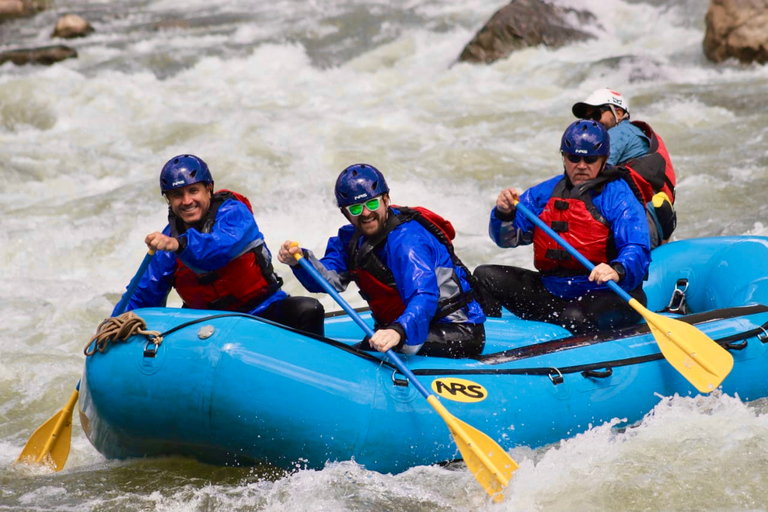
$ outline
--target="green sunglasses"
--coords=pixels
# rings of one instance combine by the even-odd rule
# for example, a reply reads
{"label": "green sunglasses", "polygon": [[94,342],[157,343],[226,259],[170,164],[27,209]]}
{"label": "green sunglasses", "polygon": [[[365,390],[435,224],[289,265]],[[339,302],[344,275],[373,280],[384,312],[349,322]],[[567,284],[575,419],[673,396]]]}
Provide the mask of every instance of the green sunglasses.
{"label": "green sunglasses", "polygon": [[372,212],[380,208],[381,202],[381,197],[375,197],[365,202],[351,205],[345,207],[349,214],[356,217],[362,214],[364,207]]}

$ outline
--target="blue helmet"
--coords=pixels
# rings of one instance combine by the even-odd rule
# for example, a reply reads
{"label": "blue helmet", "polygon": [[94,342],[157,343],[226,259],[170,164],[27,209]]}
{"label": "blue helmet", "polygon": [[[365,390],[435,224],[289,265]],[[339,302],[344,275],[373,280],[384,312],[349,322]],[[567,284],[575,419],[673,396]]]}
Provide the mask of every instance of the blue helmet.
{"label": "blue helmet", "polygon": [[587,156],[609,156],[610,150],[610,140],[608,132],[599,122],[591,120],[580,120],[571,124],[565,131],[562,136],[560,150],[565,153]]}
{"label": "blue helmet", "polygon": [[163,166],[160,176],[160,187],[163,194],[171,190],[200,182],[207,183],[213,183],[213,179],[207,165],[203,160],[196,156],[188,154],[174,156]]}
{"label": "blue helmet", "polygon": [[363,202],[369,199],[389,192],[388,186],[384,177],[380,171],[371,165],[361,163],[352,165],[343,170],[338,177],[335,186],[335,194],[338,206],[341,207]]}

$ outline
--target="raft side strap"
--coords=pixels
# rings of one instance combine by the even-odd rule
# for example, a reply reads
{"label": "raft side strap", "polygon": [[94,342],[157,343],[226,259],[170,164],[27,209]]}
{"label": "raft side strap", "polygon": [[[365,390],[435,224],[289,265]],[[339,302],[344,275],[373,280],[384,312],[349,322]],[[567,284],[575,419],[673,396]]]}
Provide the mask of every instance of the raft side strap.
{"label": "raft side strap", "polygon": [[[611,331],[601,331],[587,335],[574,336],[567,338],[560,338],[485,355],[481,355],[476,359],[481,363],[492,365],[498,365],[529,358],[600,343],[617,341],[617,337],[623,339],[650,333],[648,325],[644,323]],[[716,310],[679,317],[675,319],[692,325],[700,323],[768,312],[768,306],[762,305],[752,305]],[[722,345],[729,342],[755,336],[761,332],[768,332],[759,327],[753,330],[735,334],[715,341]],[[762,327],[768,330],[768,321]],[[764,342],[768,342],[768,338]]]}
{"label": "raft side strap", "polygon": [[[413,374],[426,376],[443,375],[515,375],[548,376],[552,380],[552,367],[537,367],[535,368],[479,369],[419,369],[413,370]],[[561,375],[579,372],[586,378],[593,377],[602,377],[594,370],[607,369],[612,373],[613,368],[650,362],[664,359],[663,355],[659,353],[617,360],[600,362],[559,368],[557,372]],[[718,343],[728,349],[741,350],[747,346],[749,338],[756,337],[763,343],[768,343],[768,321],[764,324],[754,329],[715,340]]]}
{"label": "raft side strap", "polygon": [[307,332],[266,319],[245,313],[235,312],[227,312],[214,315],[210,315],[185,322],[174,327],[162,333],[158,333],[161,339],[181,329],[200,323],[216,319],[230,317],[242,317],[264,323],[269,324],[282,329],[300,334],[306,337],[311,338],[367,360],[393,369],[397,368],[387,360],[374,356],[371,352],[362,350],[342,342],[313,333]]}
{"label": "raft side strap", "polygon": [[499,369],[501,368],[485,369],[416,369],[411,371],[416,375],[421,376],[450,375],[510,375],[533,376],[546,376],[553,380],[553,369],[561,376],[573,373],[586,372],[603,369],[627,366],[665,359],[661,353],[659,353],[642,356],[618,360],[608,361],[557,368],[551,367],[513,368]]}
{"label": "raft side strap", "polygon": [[[176,326],[161,334],[153,332],[160,341],[169,334],[188,326],[218,318],[234,316],[239,316],[270,324],[292,332],[296,332],[380,365],[388,367],[394,371],[396,367],[387,360],[376,357],[369,352],[361,350],[333,339],[306,332],[265,319],[244,313],[228,312],[217,315],[211,315],[190,321]],[[423,376],[446,375],[521,375],[548,376],[553,382],[557,377],[551,377],[553,368],[547,367],[530,368],[448,369],[414,369],[413,374]],[[661,352],[654,354],[618,360],[579,365],[555,369],[561,377],[565,374],[640,364],[665,359]],[[768,343],[768,322],[755,329],[716,340],[715,341],[723,345],[756,336],[763,343]],[[726,311],[739,311],[748,310],[750,314],[767,312],[768,308],[760,305],[737,308],[732,308]],[[565,338],[576,346],[583,346],[587,343],[583,339],[573,339]],[[488,364],[479,357],[478,362]],[[700,315],[692,315],[687,318],[696,317]],[[564,340],[552,340],[557,343]],[[492,356],[499,354],[488,354]],[[504,361],[494,363],[499,364]]]}

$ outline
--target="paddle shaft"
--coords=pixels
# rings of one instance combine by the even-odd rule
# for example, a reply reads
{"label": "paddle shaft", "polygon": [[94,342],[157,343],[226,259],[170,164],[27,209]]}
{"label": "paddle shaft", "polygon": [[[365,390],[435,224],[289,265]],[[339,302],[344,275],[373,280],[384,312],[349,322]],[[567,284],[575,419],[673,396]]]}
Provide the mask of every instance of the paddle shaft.
{"label": "paddle shaft", "polygon": [[[334,299],[368,336],[373,336],[374,332],[357,313],[319,272],[299,253],[296,258],[303,269],[312,275],[316,282],[320,284],[328,294],[332,296]],[[434,397],[416,378],[409,368],[406,366],[393,350],[389,349],[384,353],[405,377],[406,376],[418,391],[426,398]]]}
{"label": "paddle shaft", "polygon": [[[526,217],[538,227],[544,231],[559,244],[573,257],[577,260],[590,271],[596,266],[580,253],[544,222],[530,211],[526,206],[519,202],[516,205],[516,210],[520,211]],[[622,297],[625,301],[629,302],[634,299],[614,281],[608,280],[606,283],[611,289]]]}

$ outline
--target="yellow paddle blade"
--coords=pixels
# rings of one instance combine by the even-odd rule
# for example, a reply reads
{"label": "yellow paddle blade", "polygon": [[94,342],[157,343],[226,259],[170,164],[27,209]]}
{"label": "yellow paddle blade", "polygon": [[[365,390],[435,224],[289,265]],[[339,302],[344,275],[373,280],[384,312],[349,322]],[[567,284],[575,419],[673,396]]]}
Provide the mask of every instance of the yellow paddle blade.
{"label": "yellow paddle blade", "polygon": [[447,411],[434,395],[430,395],[427,399],[448,425],[465,463],[476,479],[498,504],[504,500],[503,490],[508,484],[513,472],[518,469],[518,465],[505,450],[484,433],[456,418]]}
{"label": "yellow paddle blade", "polygon": [[75,390],[64,408],[35,430],[22,451],[16,462],[31,464],[42,464],[50,466],[57,472],[62,470],[70,452],[73,407],[80,393]]}
{"label": "yellow paddle blade", "polygon": [[636,300],[632,299],[628,303],[645,318],[655,339],[659,346],[663,355],[677,371],[681,373],[697,390],[707,393],[715,390],[728,375],[734,364],[731,354],[694,326],[684,322],[651,312],[644,307]]}

